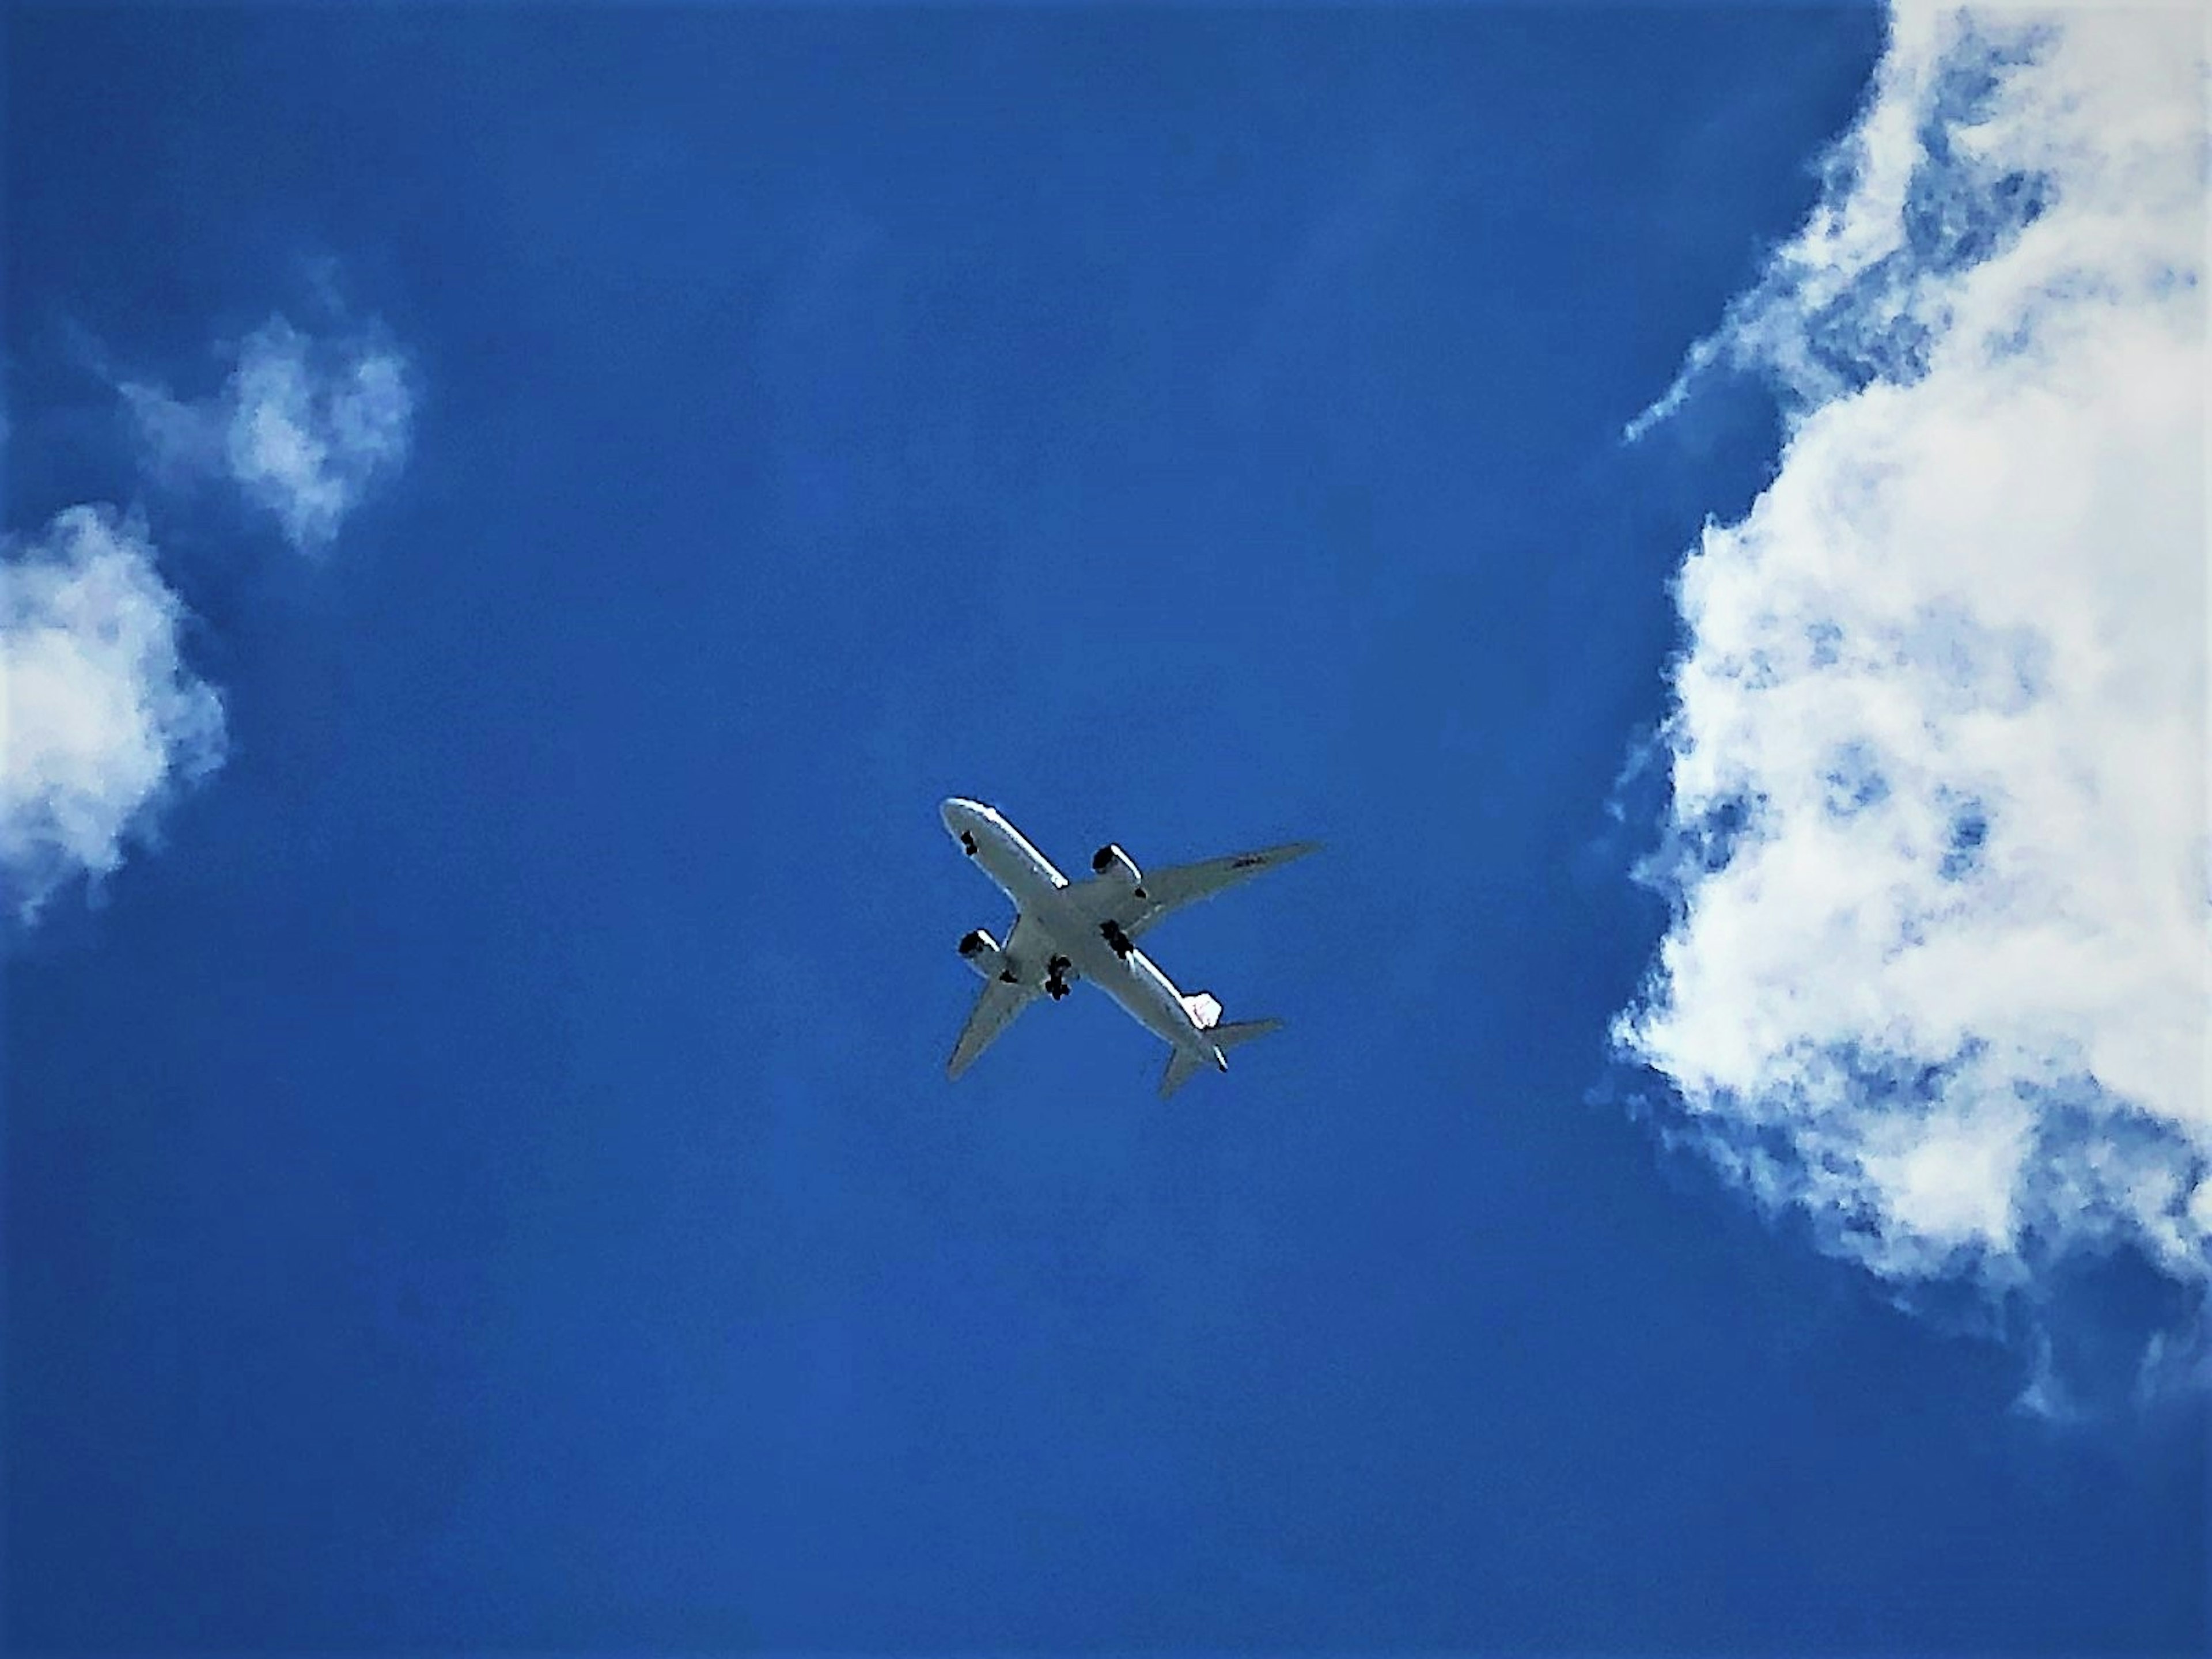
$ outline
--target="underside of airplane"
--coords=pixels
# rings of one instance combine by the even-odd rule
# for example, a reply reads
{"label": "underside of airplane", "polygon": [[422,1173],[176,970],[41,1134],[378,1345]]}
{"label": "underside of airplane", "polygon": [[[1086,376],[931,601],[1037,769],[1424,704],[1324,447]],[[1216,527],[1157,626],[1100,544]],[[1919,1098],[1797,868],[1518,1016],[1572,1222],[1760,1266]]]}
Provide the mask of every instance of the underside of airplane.
{"label": "underside of airplane", "polygon": [[1159,1093],[1170,1096],[1199,1068],[1228,1069],[1227,1050],[1280,1027],[1279,1019],[1222,1022],[1222,1004],[1208,992],[1181,993],[1136,941],[1172,912],[1317,849],[1319,842],[1297,842],[1146,872],[1117,844],[1109,843],[1093,855],[1090,876],[1071,883],[994,807],[955,797],[939,808],[945,828],[1016,904],[1017,916],[1004,944],[980,927],[959,939],[959,954],[985,982],[947,1065],[950,1077],[962,1076],[1023,1009],[1041,996],[1058,1000],[1088,979],[1171,1048]]}

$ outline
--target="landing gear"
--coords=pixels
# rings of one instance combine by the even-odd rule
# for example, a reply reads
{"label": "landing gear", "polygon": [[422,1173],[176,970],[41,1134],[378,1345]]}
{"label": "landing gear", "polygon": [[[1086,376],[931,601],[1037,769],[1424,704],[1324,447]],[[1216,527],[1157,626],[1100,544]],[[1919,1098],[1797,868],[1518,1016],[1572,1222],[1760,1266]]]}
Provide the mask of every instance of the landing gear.
{"label": "landing gear", "polygon": [[1118,922],[1109,919],[1099,926],[1101,935],[1118,957],[1126,960],[1133,949],[1133,943]]}
{"label": "landing gear", "polygon": [[959,839],[966,854],[972,858],[977,854],[978,844],[973,833],[963,829],[959,835]]}
{"label": "landing gear", "polygon": [[1065,977],[1067,969],[1072,965],[1070,958],[1064,956],[1054,956],[1048,961],[1044,988],[1054,1000],[1064,999],[1069,993],[1071,988]]}

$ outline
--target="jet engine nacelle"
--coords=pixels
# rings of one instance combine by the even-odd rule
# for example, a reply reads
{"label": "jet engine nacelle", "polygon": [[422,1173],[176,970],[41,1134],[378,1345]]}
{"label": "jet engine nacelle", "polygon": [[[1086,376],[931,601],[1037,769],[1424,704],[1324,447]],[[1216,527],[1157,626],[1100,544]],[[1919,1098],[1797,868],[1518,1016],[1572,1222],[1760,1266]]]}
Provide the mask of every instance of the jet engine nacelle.
{"label": "jet engine nacelle", "polygon": [[960,954],[979,977],[987,980],[994,979],[1005,970],[1006,959],[1000,946],[988,932],[977,928],[963,936],[957,946]]}
{"label": "jet engine nacelle", "polygon": [[1091,860],[1093,872],[1102,878],[1133,891],[1139,896],[1143,896],[1142,877],[1138,866],[1117,844],[1109,843],[1097,849]]}

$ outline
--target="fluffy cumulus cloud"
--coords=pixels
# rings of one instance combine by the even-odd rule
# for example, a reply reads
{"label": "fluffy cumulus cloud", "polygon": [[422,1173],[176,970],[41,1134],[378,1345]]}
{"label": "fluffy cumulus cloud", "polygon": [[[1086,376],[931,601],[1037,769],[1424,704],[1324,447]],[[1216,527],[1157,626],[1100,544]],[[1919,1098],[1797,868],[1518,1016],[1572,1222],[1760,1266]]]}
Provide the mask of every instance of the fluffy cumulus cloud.
{"label": "fluffy cumulus cloud", "polygon": [[58,885],[81,873],[102,876],[119,865],[126,841],[146,835],[164,798],[220,763],[225,734],[220,698],[185,665],[178,644],[183,606],[159,575],[143,532],[106,509],[82,506],[60,514],[40,537],[9,543],[0,567],[0,872],[8,906],[19,918],[32,915]]}
{"label": "fluffy cumulus cloud", "polygon": [[273,515],[295,548],[312,551],[325,549],[374,483],[398,470],[407,454],[414,406],[406,364],[397,350],[374,333],[335,340],[311,339],[281,317],[274,317],[240,343],[234,368],[220,392],[187,403],[159,386],[134,382],[121,388],[159,471],[175,479],[209,475],[230,478],[252,503]]}
{"label": "fluffy cumulus cloud", "polygon": [[2075,11],[2049,15],[1902,6],[1863,113],[1830,161],[1822,201],[1645,420],[1666,419],[1715,365],[1757,372],[1778,388],[1790,418],[1776,477],[1740,523],[1709,526],[1679,579],[1686,644],[1673,675],[1671,830],[1652,869],[1676,909],[1645,994],[1617,1027],[1623,1050],[1673,1081],[1686,1134],[1771,1208],[1802,1214],[1825,1246],[1899,1284],[1948,1280],[2028,1292],[2055,1262],[2126,1249],[2181,1287],[2212,1279],[2212,1110],[2207,1076],[2212,848],[2207,839],[2206,32],[2193,11]]}

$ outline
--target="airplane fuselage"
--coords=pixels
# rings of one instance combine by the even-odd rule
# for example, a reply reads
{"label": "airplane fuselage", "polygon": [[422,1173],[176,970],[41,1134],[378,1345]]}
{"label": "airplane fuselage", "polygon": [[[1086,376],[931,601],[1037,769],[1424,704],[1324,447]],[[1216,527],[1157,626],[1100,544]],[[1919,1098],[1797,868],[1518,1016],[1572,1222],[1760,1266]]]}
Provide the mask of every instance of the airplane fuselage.
{"label": "airplane fuselage", "polygon": [[1175,1048],[1225,1071],[1226,1057],[1194,1018],[1176,987],[1152,960],[1133,944],[1120,952],[1066,896],[1071,884],[1052,863],[996,810],[976,802],[955,798],[944,803],[940,811],[945,826],[971,858],[1016,905],[1018,913],[1031,915],[1049,937],[1053,951],[1065,957],[1080,976],[1102,988],[1135,1020]]}

